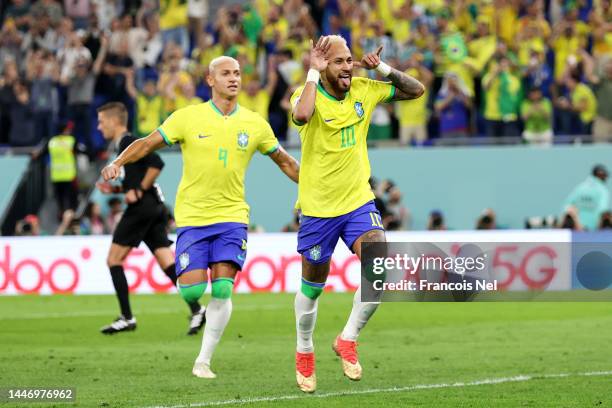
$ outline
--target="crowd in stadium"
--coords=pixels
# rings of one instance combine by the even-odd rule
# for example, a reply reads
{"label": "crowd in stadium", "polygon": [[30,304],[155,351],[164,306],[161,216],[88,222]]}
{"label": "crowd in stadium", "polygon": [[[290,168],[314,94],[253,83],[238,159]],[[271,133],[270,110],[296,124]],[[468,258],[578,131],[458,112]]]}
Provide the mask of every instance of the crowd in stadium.
{"label": "crowd in stadium", "polygon": [[326,0],[253,1],[219,8],[210,16],[208,0],[64,0],[12,0],[2,3],[0,51],[0,145],[35,146],[60,131],[68,120],[74,122],[73,133],[91,157],[105,149],[105,142],[96,130],[95,108],[111,100],[124,102],[131,109],[130,124],[137,135],[147,135],[175,109],[207,100],[211,93],[203,81],[210,59],[223,54],[237,57],[243,68],[243,92],[238,103],[256,110],[269,120],[279,139],[297,144],[299,135],[288,118],[289,96],[304,80],[310,39],[327,34],[342,34],[357,58],[383,44],[382,59],[418,78],[429,90],[424,97],[377,108],[369,133],[370,140],[398,139],[404,144],[429,144],[433,138],[481,135],[493,137],[522,135],[526,142],[550,143],[556,135],[593,135],[596,141],[607,141],[612,135],[612,84],[612,8],[609,0]]}
{"label": "crowd in stadium", "polygon": [[[243,88],[238,103],[262,114],[270,123],[278,138],[287,145],[298,146],[299,134],[291,119],[289,97],[306,78],[310,40],[322,35],[337,34],[343,35],[356,58],[383,45],[382,59],[419,79],[428,89],[419,99],[378,106],[373,116],[367,140],[397,140],[404,145],[429,145],[435,139],[457,140],[487,136],[501,141],[504,136],[522,137],[525,143],[551,144],[557,135],[592,135],[595,141],[612,141],[612,9],[609,0],[331,0],[250,1],[235,5],[205,0],[10,0],[0,5],[0,145],[45,147],[54,135],[69,133],[77,137],[78,149],[91,159],[106,158],[106,143],[97,129],[96,108],[109,101],[122,101],[130,111],[130,127],[137,136],[146,136],[176,109],[210,99],[210,91],[204,80],[210,60],[221,55],[234,56],[242,66]],[[402,194],[390,181],[373,186],[386,229],[411,229],[410,213],[402,203]],[[101,218],[99,205],[91,203],[82,219],[74,221],[74,203],[60,206],[60,233],[112,233],[112,222]],[[497,228],[494,210],[484,210],[474,228]],[[443,213],[433,210],[429,222],[429,229],[446,229]],[[17,235],[37,228],[31,215],[18,226]],[[570,213],[565,215],[566,227],[577,228]],[[376,71],[362,71],[354,74],[375,77]],[[285,227],[288,232],[296,228],[297,218]],[[120,203],[112,203],[118,209],[108,217],[120,215]]]}

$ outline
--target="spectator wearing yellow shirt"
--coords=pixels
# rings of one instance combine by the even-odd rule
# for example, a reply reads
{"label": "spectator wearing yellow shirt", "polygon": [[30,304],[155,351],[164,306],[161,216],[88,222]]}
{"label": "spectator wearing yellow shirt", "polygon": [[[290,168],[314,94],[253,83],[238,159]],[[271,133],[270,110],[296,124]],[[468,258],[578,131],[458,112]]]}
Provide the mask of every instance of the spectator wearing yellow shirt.
{"label": "spectator wearing yellow shirt", "polygon": [[572,130],[577,132],[580,134],[591,134],[591,126],[597,111],[597,102],[593,91],[585,84],[580,82],[580,77],[577,75],[568,75],[565,81],[565,84],[569,91],[569,98],[567,102],[567,109],[572,112],[577,116],[576,124]]}
{"label": "spectator wearing yellow shirt", "polygon": [[583,21],[579,20],[579,11],[578,6],[575,5],[568,7],[564,17],[564,21],[569,25],[575,27],[576,34],[579,38],[582,45],[586,45],[588,38],[591,33],[591,28],[588,24]]}
{"label": "spectator wearing yellow shirt", "polygon": [[568,59],[572,57],[575,59],[581,46],[580,39],[576,33],[574,26],[564,21],[555,27],[555,31],[551,41],[551,47],[553,48],[555,55],[554,77],[557,82],[562,81]]}
{"label": "spectator wearing yellow shirt", "polygon": [[[500,39],[510,45],[515,39],[517,26],[518,12],[521,6],[521,0],[495,0],[493,3],[493,7],[495,18],[495,22],[496,32]],[[482,3],[489,3],[491,2],[486,0]]]}
{"label": "spectator wearing yellow shirt", "polygon": [[393,24],[387,29],[392,32],[392,37],[400,44],[406,43],[411,38],[411,23],[414,19],[414,15],[411,2],[409,1],[401,1],[399,6],[396,7],[392,12]]}
{"label": "spectator wearing yellow shirt", "polygon": [[254,76],[251,81],[247,83],[245,87],[238,96],[238,104],[258,113],[267,121],[268,119],[268,110],[272,94],[276,86],[278,79],[278,75],[276,71],[276,56],[270,55],[268,62],[268,68],[267,83],[264,89],[258,76]]}
{"label": "spectator wearing yellow shirt", "polygon": [[274,4],[269,7],[266,23],[263,28],[261,35],[261,38],[268,51],[273,51],[278,48],[282,48],[283,43],[288,36],[289,32],[289,25],[287,21],[283,16],[281,6]]}
{"label": "spectator wearing yellow shirt", "polygon": [[464,37],[461,32],[457,31],[453,23],[449,21],[451,17],[449,10],[443,10],[437,17],[437,21],[440,38],[437,42],[435,58],[436,61],[435,72],[437,76],[442,76],[447,72],[454,72],[459,76],[470,91],[472,96],[474,93],[474,78],[473,74],[474,68],[469,57],[468,49]]}
{"label": "spectator wearing yellow shirt", "polygon": [[200,104],[204,102],[200,97],[196,96],[196,90],[193,81],[189,81],[181,86],[181,95],[177,95],[175,105],[176,106],[175,110],[183,108],[187,106]]}
{"label": "spectator wearing yellow shirt", "polygon": [[[428,113],[427,105],[429,96],[429,92],[426,91],[424,95],[416,99],[403,101],[399,101],[395,103],[395,113],[399,123],[399,140],[402,145],[409,145],[413,139],[417,145],[422,145],[428,137],[427,131]],[[406,63],[406,73],[419,80],[428,90],[433,80],[433,75],[429,69],[422,64],[423,56],[419,53],[414,53]]]}
{"label": "spectator wearing yellow shirt", "polygon": [[183,53],[187,54],[189,50],[189,44],[187,4],[186,0],[159,0],[160,8],[160,25],[162,42],[164,46],[171,42],[180,45]]}
{"label": "spectator wearing yellow shirt", "polygon": [[467,42],[470,57],[469,64],[476,75],[480,76],[484,68],[496,51],[497,45],[497,37],[491,33],[491,22],[489,18],[485,16],[479,16],[477,20],[476,33],[476,37]]}
{"label": "spectator wearing yellow shirt", "polygon": [[527,7],[527,14],[519,19],[519,35],[524,30],[528,29],[534,32],[536,36],[546,41],[551,36],[551,28],[544,16],[540,1],[531,0]]}
{"label": "spectator wearing yellow shirt", "polygon": [[185,64],[182,58],[182,53],[181,48],[171,43],[164,49],[164,62],[157,86],[159,94],[163,97],[163,108],[165,113],[164,118],[166,117],[176,109],[175,98],[183,96],[182,87],[192,82],[191,75],[181,66]]}
{"label": "spectator wearing yellow shirt", "polygon": [[551,29],[549,24],[543,14],[541,2],[532,0],[527,7],[527,14],[519,19],[518,26],[518,31],[516,37],[513,42],[518,55],[518,59],[520,67],[526,67],[529,63],[531,49],[544,49],[551,35]]}
{"label": "spectator wearing yellow shirt", "polygon": [[597,57],[608,54],[612,54],[612,8],[610,0],[601,0],[594,8],[591,12],[589,19],[592,28],[593,42],[592,52],[594,57]]}
{"label": "spectator wearing yellow shirt", "polygon": [[518,117],[518,109],[520,100],[521,82],[519,78],[511,71],[510,62],[507,57],[502,56],[497,64],[494,64],[484,77],[482,82],[485,95],[485,106],[484,117],[486,121],[486,130],[487,136],[492,137],[517,136],[520,134],[517,121]]}
{"label": "spectator wearing yellow shirt", "polygon": [[135,124],[137,137],[142,137],[147,136],[156,129],[163,120],[163,101],[161,96],[157,92],[155,79],[149,79],[145,81],[141,93],[136,88],[134,82],[134,72],[130,70],[126,78],[126,89],[130,97],[136,101],[136,119]]}

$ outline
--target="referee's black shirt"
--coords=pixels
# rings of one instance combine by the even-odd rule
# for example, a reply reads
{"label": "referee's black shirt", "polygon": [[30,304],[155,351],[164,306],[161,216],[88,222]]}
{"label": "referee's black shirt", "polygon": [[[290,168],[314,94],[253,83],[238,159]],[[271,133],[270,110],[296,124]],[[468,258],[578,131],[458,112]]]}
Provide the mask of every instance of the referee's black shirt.
{"label": "referee's black shirt", "polygon": [[[164,163],[160,156],[156,153],[152,153],[133,163],[124,165],[125,175],[122,183],[123,191],[126,192],[131,189],[141,189],[141,183],[145,175],[148,168],[151,167],[159,169],[163,169]],[[121,154],[129,145],[138,139],[127,132],[122,137],[118,145],[117,154]],[[148,190],[146,191],[152,190],[153,187]]]}

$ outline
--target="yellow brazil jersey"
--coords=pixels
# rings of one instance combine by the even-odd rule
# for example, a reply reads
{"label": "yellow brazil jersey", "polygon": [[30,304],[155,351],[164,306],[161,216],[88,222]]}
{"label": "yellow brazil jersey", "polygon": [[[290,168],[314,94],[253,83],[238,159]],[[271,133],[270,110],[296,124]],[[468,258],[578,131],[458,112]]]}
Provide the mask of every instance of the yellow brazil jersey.
{"label": "yellow brazil jersey", "polygon": [[587,124],[593,121],[596,114],[597,108],[597,101],[595,96],[592,90],[586,85],[582,83],[578,83],[571,95],[571,100],[573,105],[577,105],[581,103],[585,103],[585,110],[580,113],[580,118],[583,123]]}
{"label": "yellow brazil jersey", "polygon": [[[401,101],[396,102],[395,108],[398,120],[401,127],[412,126],[422,126],[427,124],[428,116],[427,104],[428,100],[428,92],[426,91],[424,95],[416,99]],[[405,73],[419,80],[422,80],[419,70],[415,68],[412,68],[405,71]]]}
{"label": "yellow brazil jersey", "polygon": [[176,223],[178,227],[209,225],[224,222],[235,222],[249,224],[249,207],[244,198],[244,182],[245,172],[255,151],[266,155],[278,150],[279,144],[270,126],[260,115],[238,105],[230,115],[224,116],[210,100],[203,104],[187,106],[174,112],[158,129],[167,144],[180,143],[183,159],[183,171],[176,198],[175,211]]}
{"label": "yellow brazil jersey", "polygon": [[[298,191],[298,205],[305,216],[324,217],[335,217],[351,212],[374,198],[368,182],[370,174],[366,140],[372,113],[378,103],[391,100],[395,93],[395,87],[389,83],[372,80],[360,77],[353,77],[350,89],[342,100],[338,100],[327,93],[321,84],[318,85],[313,116],[306,124],[296,123],[299,127],[302,150]],[[291,105],[295,105],[304,88],[300,86],[291,97]]]}
{"label": "yellow brazil jersey", "polygon": [[555,59],[554,76],[555,80],[560,81],[563,77],[563,75],[567,66],[567,60],[570,55],[578,57],[578,53],[581,44],[579,37],[575,36],[568,37],[564,36],[561,36],[554,41],[553,46],[555,53]]}
{"label": "yellow brazil jersey", "polygon": [[[500,105],[500,101],[502,93],[502,80],[499,75],[493,78],[489,89],[485,89],[485,101],[484,118],[488,120],[493,120],[497,121],[502,120],[516,120],[517,116],[516,112],[504,115],[501,110]],[[521,83],[519,78],[515,75],[509,72],[506,77],[508,82],[508,91],[512,94],[517,95],[520,91]],[[487,82],[493,74],[489,71],[483,78],[483,82]]]}
{"label": "yellow brazil jersey", "polygon": [[186,26],[188,22],[187,7],[187,2],[183,0],[160,0],[160,8],[159,15],[160,13],[159,23],[161,30],[166,30],[184,26]]}
{"label": "yellow brazil jersey", "polygon": [[144,93],[139,93],[137,97],[137,128],[139,136],[146,136],[155,130],[162,118],[163,112],[163,98],[158,95],[151,97],[147,97]]}
{"label": "yellow brazil jersey", "polygon": [[259,90],[255,96],[251,96],[246,93],[246,91],[242,91],[238,96],[238,102],[240,105],[260,114],[264,119],[268,120],[268,113],[270,102],[271,95],[270,95],[264,90]]}

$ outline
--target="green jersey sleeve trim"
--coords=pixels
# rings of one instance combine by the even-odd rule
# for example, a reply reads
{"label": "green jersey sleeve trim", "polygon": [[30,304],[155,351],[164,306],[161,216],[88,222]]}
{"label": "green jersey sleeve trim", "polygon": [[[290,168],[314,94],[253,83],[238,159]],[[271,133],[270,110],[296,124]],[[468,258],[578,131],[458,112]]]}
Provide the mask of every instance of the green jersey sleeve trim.
{"label": "green jersey sleeve trim", "polygon": [[264,153],[262,154],[266,155],[269,155],[275,152],[280,148],[280,144],[277,144],[277,145],[270,149]]}
{"label": "green jersey sleeve trim", "polygon": [[165,143],[169,146],[173,145],[172,144],[167,136],[163,130],[160,127],[156,129],[158,130],[158,131],[161,135]]}
{"label": "green jersey sleeve trim", "polygon": [[341,101],[345,99],[348,93],[347,91],[341,100],[340,100],[329,94],[325,89],[320,82],[317,85],[317,89],[326,97],[331,100],[337,102]]}
{"label": "green jersey sleeve trim", "polygon": [[297,126],[302,126],[306,124],[306,122],[297,121],[293,116],[294,115],[291,115],[291,119],[293,123]]}
{"label": "green jersey sleeve trim", "polygon": [[384,101],[386,102],[390,102],[395,97],[396,91],[396,87],[393,85],[391,85],[391,91],[389,97]]}

